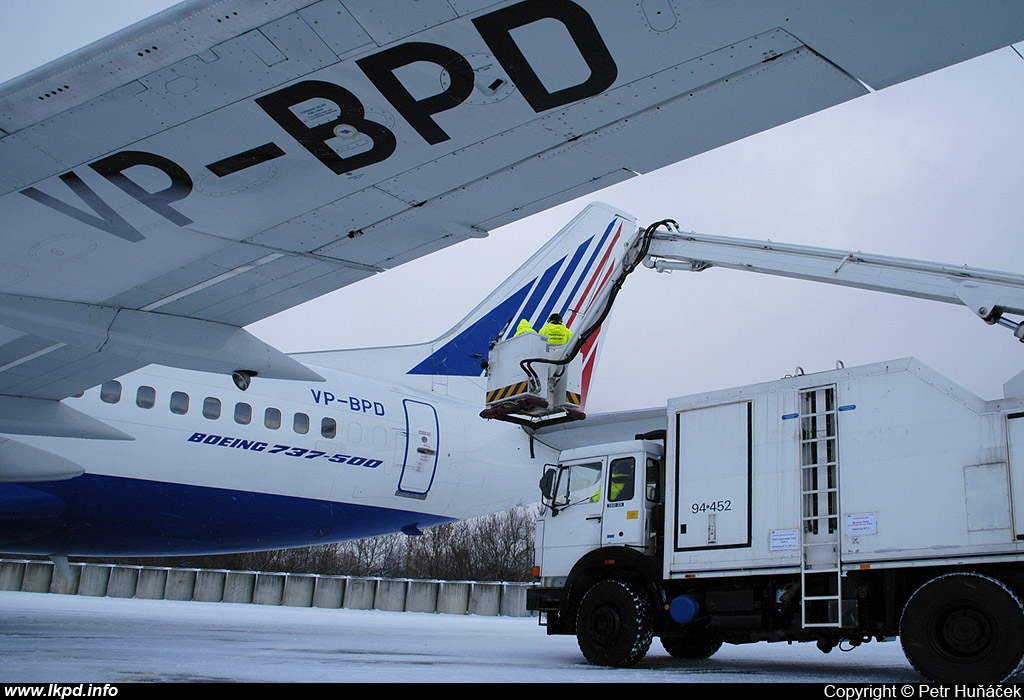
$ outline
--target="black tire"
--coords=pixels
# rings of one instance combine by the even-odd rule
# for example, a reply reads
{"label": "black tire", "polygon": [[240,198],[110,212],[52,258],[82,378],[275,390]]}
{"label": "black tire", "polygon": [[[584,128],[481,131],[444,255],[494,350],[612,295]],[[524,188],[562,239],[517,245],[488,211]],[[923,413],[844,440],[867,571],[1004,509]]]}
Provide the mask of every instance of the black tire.
{"label": "black tire", "polygon": [[946,684],[1000,683],[1018,673],[1024,660],[1024,606],[1015,593],[996,579],[973,573],[956,573],[938,577],[922,585],[910,598],[904,608],[900,625],[901,642],[905,655],[915,669],[930,680]]}
{"label": "black tire", "polygon": [[651,645],[653,637],[652,616],[647,598],[631,583],[614,579],[597,582],[589,589],[581,602],[577,616],[577,640],[581,651],[588,661],[597,665],[613,667],[627,667],[635,665],[645,656]]}
{"label": "black tire", "polygon": [[697,660],[711,658],[722,646],[722,641],[708,634],[702,634],[695,634],[683,637],[662,637],[661,642],[666,652],[675,658]]}

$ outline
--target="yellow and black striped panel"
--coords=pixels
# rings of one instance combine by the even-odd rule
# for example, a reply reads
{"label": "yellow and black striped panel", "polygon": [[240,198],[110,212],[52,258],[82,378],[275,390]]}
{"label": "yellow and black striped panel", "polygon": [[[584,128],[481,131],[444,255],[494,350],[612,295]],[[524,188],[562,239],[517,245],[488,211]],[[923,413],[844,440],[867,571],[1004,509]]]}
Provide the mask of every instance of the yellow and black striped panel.
{"label": "yellow and black striped panel", "polygon": [[581,397],[579,393],[571,392],[567,391],[565,399],[566,403],[578,406],[581,404]]}
{"label": "yellow and black striped panel", "polygon": [[492,403],[506,399],[526,392],[528,388],[528,381],[522,381],[505,387],[488,392],[487,397],[487,403]]}

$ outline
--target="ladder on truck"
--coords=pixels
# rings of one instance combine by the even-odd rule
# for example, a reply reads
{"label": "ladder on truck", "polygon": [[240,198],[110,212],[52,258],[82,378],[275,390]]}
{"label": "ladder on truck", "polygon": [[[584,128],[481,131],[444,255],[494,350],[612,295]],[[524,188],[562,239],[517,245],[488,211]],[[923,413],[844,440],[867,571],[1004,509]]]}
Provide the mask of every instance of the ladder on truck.
{"label": "ladder on truck", "polygon": [[801,591],[803,627],[842,627],[842,617],[839,512],[836,387],[832,385],[802,390],[800,396],[801,519]]}

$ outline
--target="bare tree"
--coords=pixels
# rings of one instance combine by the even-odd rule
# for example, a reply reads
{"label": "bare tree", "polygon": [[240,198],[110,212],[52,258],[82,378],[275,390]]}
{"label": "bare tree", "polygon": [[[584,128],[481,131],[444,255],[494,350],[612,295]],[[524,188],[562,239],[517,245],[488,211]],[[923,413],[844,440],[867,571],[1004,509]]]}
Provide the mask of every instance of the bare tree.
{"label": "bare tree", "polygon": [[401,534],[391,534],[376,537],[350,541],[336,545],[339,555],[336,568],[330,572],[355,576],[370,576],[391,577],[402,576],[402,562],[404,554],[406,536]]}
{"label": "bare tree", "polygon": [[530,579],[534,556],[534,538],[536,515],[531,509],[518,508],[500,512],[472,522],[473,560],[473,579],[478,580],[521,581]]}
{"label": "bare tree", "polygon": [[471,579],[471,560],[473,544],[469,541],[467,524],[463,522],[453,522],[427,528],[423,535],[407,540],[405,563],[405,576],[416,578],[443,579]]}
{"label": "bare tree", "polygon": [[421,536],[409,537],[402,534],[393,534],[332,544],[292,549],[192,557],[178,557],[114,560],[121,563],[149,565],[341,575],[488,581],[530,581],[534,552],[534,532],[538,511],[534,508],[517,508],[466,521],[449,523],[427,528]]}

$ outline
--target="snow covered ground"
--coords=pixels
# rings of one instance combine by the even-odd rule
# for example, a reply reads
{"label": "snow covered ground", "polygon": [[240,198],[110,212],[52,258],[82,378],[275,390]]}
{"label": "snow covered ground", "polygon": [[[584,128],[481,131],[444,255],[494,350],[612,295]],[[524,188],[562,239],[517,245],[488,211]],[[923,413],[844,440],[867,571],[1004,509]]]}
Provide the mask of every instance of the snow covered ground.
{"label": "snow covered ground", "polygon": [[838,649],[825,656],[812,645],[761,644],[725,647],[711,659],[697,663],[669,658],[656,640],[644,662],[632,669],[607,669],[587,664],[572,637],[548,637],[534,618],[494,617],[107,598],[0,591],[0,683],[265,682],[342,683],[635,683],[646,682],[753,683],[919,684],[924,682],[906,661],[898,642],[866,644],[845,654]]}

